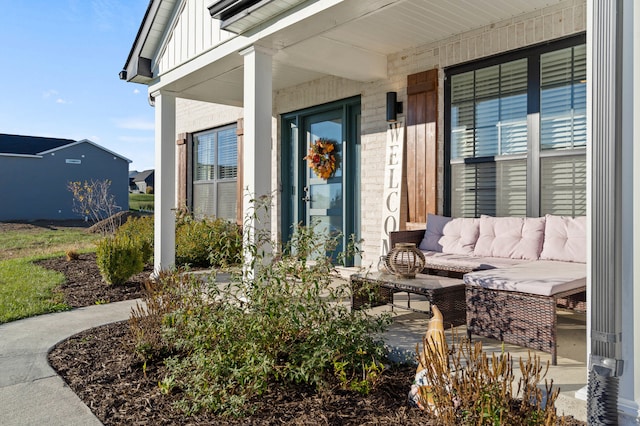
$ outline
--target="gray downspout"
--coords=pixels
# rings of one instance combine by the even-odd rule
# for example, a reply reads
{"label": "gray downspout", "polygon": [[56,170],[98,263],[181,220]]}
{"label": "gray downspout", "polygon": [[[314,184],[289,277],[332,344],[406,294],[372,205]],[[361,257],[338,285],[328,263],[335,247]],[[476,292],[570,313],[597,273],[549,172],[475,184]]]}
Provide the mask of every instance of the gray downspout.
{"label": "gray downspout", "polygon": [[622,0],[592,0],[592,30],[589,36],[592,74],[591,79],[591,158],[592,173],[591,178],[591,301],[590,305],[591,325],[591,351],[589,359],[589,372],[587,402],[588,425],[618,425],[618,396],[619,378],[622,374],[623,364],[621,357],[621,304],[622,276],[621,209],[622,205],[621,182],[622,156],[621,124],[622,114],[621,105],[622,37]]}

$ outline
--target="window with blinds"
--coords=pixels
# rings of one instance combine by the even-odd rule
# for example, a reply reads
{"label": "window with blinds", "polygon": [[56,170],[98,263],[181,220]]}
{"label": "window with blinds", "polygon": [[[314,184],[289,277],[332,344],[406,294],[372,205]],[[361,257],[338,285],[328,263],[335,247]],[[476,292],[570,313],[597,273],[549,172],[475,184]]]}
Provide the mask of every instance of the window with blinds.
{"label": "window with blinds", "polygon": [[448,190],[448,206],[452,216],[465,217],[478,217],[483,214],[498,216],[535,216],[549,214],[577,216],[586,214],[586,52],[583,35],[577,37],[488,60],[447,70],[446,93],[447,122]]}
{"label": "window with blinds", "polygon": [[207,216],[235,220],[236,216],[236,191],[238,170],[237,155],[237,143],[236,126],[234,125],[194,134],[193,165],[193,211],[196,216],[201,217]]}

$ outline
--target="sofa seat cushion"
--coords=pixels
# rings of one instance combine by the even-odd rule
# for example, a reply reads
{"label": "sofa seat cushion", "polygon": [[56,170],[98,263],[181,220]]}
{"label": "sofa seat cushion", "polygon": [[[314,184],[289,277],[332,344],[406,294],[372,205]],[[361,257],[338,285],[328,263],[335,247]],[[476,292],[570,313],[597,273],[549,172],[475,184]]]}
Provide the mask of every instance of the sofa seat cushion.
{"label": "sofa seat cushion", "polygon": [[482,216],[479,221],[479,236],[474,249],[474,256],[500,257],[505,258],[531,260],[537,260],[542,249],[545,232],[545,218],[499,217]]}
{"label": "sofa seat cushion", "polygon": [[422,251],[426,259],[426,268],[446,270],[459,270],[463,269],[470,270],[481,270],[508,267],[522,263],[527,261],[513,259],[489,257],[476,257],[465,255],[454,254],[429,251]]}
{"label": "sofa seat cushion", "polygon": [[541,260],[528,262],[505,268],[478,271],[464,274],[464,284],[484,287],[490,289],[518,292],[548,296],[586,286],[586,264],[554,261]]}

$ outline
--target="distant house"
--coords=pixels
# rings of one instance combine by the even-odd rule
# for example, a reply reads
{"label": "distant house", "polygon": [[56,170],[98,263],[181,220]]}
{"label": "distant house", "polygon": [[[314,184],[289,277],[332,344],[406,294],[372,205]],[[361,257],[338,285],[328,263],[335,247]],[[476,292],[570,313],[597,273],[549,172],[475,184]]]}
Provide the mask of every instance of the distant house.
{"label": "distant house", "polygon": [[110,192],[115,196],[115,203],[123,210],[128,210],[128,169],[130,160],[88,140],[77,141],[66,139],[0,134],[0,221],[15,220],[51,220],[78,219],[79,215],[73,211],[73,196],[66,186],[72,181],[111,180]]}
{"label": "distant house", "polygon": [[148,187],[152,192],[154,184],[154,170],[150,169],[137,173],[133,176],[130,175],[130,187],[133,192],[143,193],[147,193]]}
{"label": "distant house", "polygon": [[136,177],[139,172],[136,170],[130,170],[128,174],[129,180],[129,192],[133,192],[133,191],[137,190],[137,188],[134,182],[134,178]]}

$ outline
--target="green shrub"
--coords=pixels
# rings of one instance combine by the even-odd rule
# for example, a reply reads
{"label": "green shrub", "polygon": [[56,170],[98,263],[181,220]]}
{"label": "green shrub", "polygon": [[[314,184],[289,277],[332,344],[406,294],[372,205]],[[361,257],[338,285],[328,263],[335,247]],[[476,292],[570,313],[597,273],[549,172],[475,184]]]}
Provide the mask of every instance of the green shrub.
{"label": "green shrub", "polygon": [[153,216],[146,216],[136,217],[132,216],[128,218],[127,222],[120,226],[116,232],[116,236],[125,236],[131,239],[138,247],[142,254],[143,262],[145,264],[151,263],[153,254],[154,234],[154,220]]}
{"label": "green shrub", "polygon": [[197,306],[179,310],[172,317],[171,326],[165,328],[165,337],[181,355],[166,361],[172,376],[185,396],[180,405],[188,413],[210,410],[228,415],[241,415],[251,409],[247,404],[250,397],[261,394],[275,383],[302,383],[319,389],[336,385],[363,393],[370,391],[379,379],[385,354],[382,342],[373,337],[388,325],[388,316],[374,318],[361,311],[350,312],[343,302],[349,295],[348,283],[338,277],[327,257],[319,257],[308,263],[307,254],[315,252],[332,252],[336,240],[329,240],[307,228],[298,228],[290,246],[277,255],[277,261],[265,263],[255,246],[250,248],[255,252],[258,267],[253,280],[210,286],[206,301],[215,300],[220,303],[201,303]]}
{"label": "green shrub", "polygon": [[232,265],[240,264],[242,260],[242,250],[243,240],[241,228],[236,224],[222,219],[218,219],[210,222],[211,230],[209,244],[209,255],[208,257],[209,265],[215,267],[222,267]]}
{"label": "green shrub", "polygon": [[193,297],[188,297],[188,294],[194,294],[198,292],[202,284],[193,275],[174,270],[169,271],[161,271],[155,280],[146,280],[145,285],[145,290],[142,303],[137,303],[132,310],[128,323],[133,342],[132,352],[144,362],[157,357],[161,358],[171,351],[172,345],[162,338],[162,329],[164,322],[170,319],[168,315],[180,308],[184,308]]}
{"label": "green shrub", "polygon": [[[368,393],[382,376],[385,353],[382,342],[376,338],[389,324],[389,316],[372,317],[363,311],[350,312],[345,301],[349,296],[349,283],[339,277],[329,259],[322,256],[307,261],[308,254],[332,252],[336,240],[326,239],[309,228],[298,228],[291,244],[278,253],[273,253],[275,261],[268,261],[260,254],[265,245],[249,247],[256,259],[254,277],[237,277],[229,283],[210,282],[206,287],[194,279],[180,278],[180,285],[172,284],[170,288],[179,288],[181,301],[173,312],[165,314],[162,321],[163,332],[161,345],[152,338],[140,349],[157,353],[156,347],[175,354],[165,361],[169,371],[167,379],[172,385],[163,387],[164,392],[177,389],[182,398],[178,405],[189,414],[206,410],[237,417],[257,408],[249,405],[249,400],[277,384],[301,383],[320,389],[339,386],[349,391]],[[194,222],[190,230],[205,226]],[[264,242],[265,235],[255,239]]]}
{"label": "green shrub", "polygon": [[[207,218],[200,220],[195,220],[189,213],[177,215],[176,224],[176,264],[181,266],[222,267],[241,263],[242,243],[242,236],[240,227],[235,224],[222,219],[215,219]],[[139,248],[143,255],[144,264],[150,263],[153,255],[154,233],[154,220],[152,215],[142,217],[131,217],[118,230],[116,235],[129,237]]]}
{"label": "green shrub", "polygon": [[240,263],[242,250],[242,235],[238,226],[225,220],[206,218],[199,220],[187,216],[178,220],[176,226],[176,265],[200,266],[205,267],[211,266],[218,267]]}
{"label": "green shrub", "polygon": [[104,281],[109,284],[122,284],[133,275],[140,272],[144,269],[143,255],[139,246],[134,239],[124,235],[122,236],[109,236],[104,238],[98,242],[96,254],[98,267]]}

